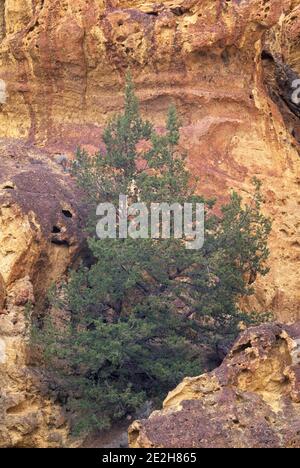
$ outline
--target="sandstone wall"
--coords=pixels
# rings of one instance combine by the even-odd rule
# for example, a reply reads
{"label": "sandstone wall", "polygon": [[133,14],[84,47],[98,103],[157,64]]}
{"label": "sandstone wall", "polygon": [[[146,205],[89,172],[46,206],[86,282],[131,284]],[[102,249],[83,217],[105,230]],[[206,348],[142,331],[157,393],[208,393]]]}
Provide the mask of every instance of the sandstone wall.
{"label": "sandstone wall", "polygon": [[182,145],[188,152],[189,167],[200,177],[199,191],[224,197],[232,187],[238,189],[246,198],[250,198],[250,180],[255,175],[263,181],[267,204],[265,209],[275,220],[270,246],[272,271],[266,279],[258,282],[256,298],[245,304],[245,309],[273,310],[281,320],[299,319],[299,285],[298,281],[299,257],[299,118],[289,111],[280,93],[270,98],[270,87],[276,87],[275,67],[260,56],[265,49],[299,72],[299,1],[285,0],[234,0],[230,2],[222,0],[172,0],[159,3],[153,1],[51,0],[2,0],[0,4],[0,77],[5,85],[5,103],[0,106],[0,135],[4,138],[18,138],[54,152],[73,151],[80,142],[92,150],[99,146],[102,128],[108,117],[122,108],[122,89],[126,71],[130,69],[136,82],[143,110],[160,125],[171,101],[176,102],[183,125]]}
{"label": "sandstone wall", "polygon": [[33,311],[32,306],[36,305],[37,312],[41,311],[48,289],[65,274],[68,267],[75,261],[83,240],[82,233],[83,220],[77,194],[71,179],[52,163],[43,152],[30,150],[24,144],[5,141],[0,143],[0,319],[0,447],[57,447],[66,445],[68,430],[67,421],[59,405],[48,399],[48,382],[39,368],[38,360],[31,358],[31,350],[29,345],[29,324]]}
{"label": "sandstone wall", "polygon": [[[218,196],[222,202],[231,188],[238,189],[247,200],[251,197],[250,182],[253,175],[263,180],[267,213],[275,220],[271,240],[270,275],[256,284],[256,296],[243,304],[246,309],[273,311],[282,320],[287,322],[299,319],[299,196],[300,176],[299,172],[300,110],[290,103],[290,81],[300,75],[300,0],[201,0],[172,0],[163,2],[83,0],[0,0],[0,346],[0,446],[65,446],[68,427],[59,407],[44,397],[44,378],[32,365],[26,344],[27,337],[28,303],[42,300],[51,283],[59,279],[76,258],[81,240],[82,217],[71,179],[50,161],[48,155],[65,152],[71,154],[80,143],[92,151],[99,147],[103,125],[112,114],[122,108],[122,90],[126,71],[130,69],[135,81],[143,112],[151,116],[160,127],[170,102],[177,104],[182,124],[181,146],[187,150],[189,168],[200,177],[199,191]],[[274,362],[268,356],[263,388],[255,378],[250,389],[244,377],[239,377],[237,388],[226,400],[231,402],[233,414],[230,427],[241,427],[234,421],[236,402],[242,391],[243,407],[241,418],[248,424],[246,413],[255,405],[268,423],[265,430],[270,440],[291,446],[299,444],[296,434],[299,417],[298,386],[296,375],[289,372],[296,337],[281,329],[267,332],[268,352],[274,353]],[[133,429],[132,444],[157,444],[151,436],[155,417],[149,426]],[[195,428],[199,421],[199,403],[191,402],[188,411]],[[278,417],[276,412],[284,395],[289,415]],[[189,399],[191,384],[187,381],[180,399]],[[256,439],[246,433],[247,441],[263,445],[264,435]],[[174,408],[178,392],[166,405]],[[251,364],[253,373],[261,361],[257,359]],[[273,427],[272,420],[282,431],[283,439]],[[286,420],[293,422],[289,437]],[[158,423],[169,422],[164,413]],[[212,399],[225,396],[217,390]],[[179,411],[175,421],[185,414]]]}

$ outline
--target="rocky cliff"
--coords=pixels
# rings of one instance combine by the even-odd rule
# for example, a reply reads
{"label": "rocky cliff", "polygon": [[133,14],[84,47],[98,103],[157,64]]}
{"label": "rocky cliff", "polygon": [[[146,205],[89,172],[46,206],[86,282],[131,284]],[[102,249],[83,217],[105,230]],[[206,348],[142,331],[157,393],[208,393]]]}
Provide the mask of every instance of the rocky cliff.
{"label": "rocky cliff", "polygon": [[129,439],[131,448],[281,448],[300,448],[300,324],[292,326],[267,325],[247,330],[237,341],[221,367],[212,373],[193,378],[187,378],[166,399],[163,410],[154,412],[148,420],[136,421],[129,430]]}
{"label": "rocky cliff", "polygon": [[77,196],[70,177],[55,162],[57,154],[71,155],[79,143],[91,151],[99,147],[103,125],[112,114],[122,108],[122,92],[126,71],[131,70],[143,109],[160,127],[170,102],[176,103],[182,123],[181,146],[187,151],[189,168],[200,178],[198,190],[223,201],[231,188],[238,189],[246,199],[251,197],[250,182],[254,175],[263,181],[267,212],[274,220],[271,242],[270,275],[256,283],[256,295],[242,304],[246,310],[274,311],[279,320],[289,322],[299,319],[299,191],[300,107],[292,98],[293,84],[300,77],[300,0],[173,0],[162,2],[129,0],[0,0],[0,154],[1,176],[0,185],[1,222],[0,243],[0,446],[54,446],[64,444],[68,428],[58,408],[43,397],[43,380],[30,363],[26,343],[27,303],[42,301],[49,285],[60,278],[75,259],[81,242],[81,214]]}
{"label": "rocky cliff", "polygon": [[32,359],[28,348],[29,324],[33,305],[44,300],[48,290],[54,281],[58,281],[75,260],[82,243],[82,219],[80,206],[70,177],[55,167],[42,151],[28,149],[25,145],[5,142],[4,146],[0,141],[0,269],[0,382],[0,447],[42,447],[61,446],[65,444],[68,431],[67,423],[61,409],[46,397],[47,392],[46,383],[41,373]]}
{"label": "rocky cliff", "polygon": [[92,150],[99,146],[102,126],[110,115],[121,108],[124,76],[129,68],[135,80],[143,110],[160,125],[171,100],[177,105],[182,122],[182,145],[188,152],[190,169],[200,177],[199,190],[223,198],[231,188],[236,188],[246,197],[250,196],[250,180],[255,175],[263,181],[268,213],[275,219],[271,243],[271,274],[258,284],[256,297],[244,308],[274,311],[280,319],[289,320],[299,317],[299,285],[297,281],[299,254],[299,171],[299,117],[296,106],[290,106],[292,78],[278,79],[283,70],[300,74],[299,53],[300,3],[296,0],[249,0],[215,1],[172,0],[163,2],[82,0],[0,0],[0,78],[1,82],[0,135],[4,138],[17,138],[46,149],[52,154],[74,150],[79,143]]}

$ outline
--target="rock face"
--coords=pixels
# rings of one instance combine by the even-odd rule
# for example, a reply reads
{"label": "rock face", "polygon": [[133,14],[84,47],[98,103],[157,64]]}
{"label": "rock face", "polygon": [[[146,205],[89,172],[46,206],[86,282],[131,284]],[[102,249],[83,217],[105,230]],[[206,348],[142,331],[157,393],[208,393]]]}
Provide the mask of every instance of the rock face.
{"label": "rock face", "polygon": [[194,378],[186,378],[167,398],[164,404],[164,409],[153,413],[148,420],[136,421],[129,430],[129,439],[131,448],[196,448],[300,448],[300,323],[293,326],[267,325],[249,329],[241,335],[220,368],[211,373]]}
{"label": "rock face", "polygon": [[[247,199],[251,198],[250,181],[254,175],[262,180],[267,212],[274,220],[271,242],[270,275],[256,282],[256,296],[242,302],[245,310],[273,311],[282,322],[300,320],[299,298],[299,164],[300,140],[299,105],[292,100],[293,82],[300,77],[300,0],[169,0],[165,2],[129,0],[0,0],[0,330],[0,446],[58,446],[64,444],[67,428],[59,409],[43,397],[43,378],[29,364],[26,343],[27,332],[26,319],[27,304],[42,301],[50,284],[60,278],[76,257],[81,239],[81,217],[71,179],[56,163],[62,154],[71,154],[79,143],[92,151],[99,147],[103,126],[111,115],[122,108],[122,90],[126,72],[130,69],[135,81],[143,112],[161,126],[170,102],[176,103],[182,123],[181,146],[187,151],[189,168],[200,178],[198,191],[224,200],[230,189],[237,189]],[[236,417],[227,422],[235,442],[244,423],[248,428],[245,440],[240,433],[241,445],[252,439],[262,446],[267,433],[268,443],[286,445],[299,444],[296,434],[298,405],[295,373],[292,369],[286,378],[282,366],[289,367],[290,349],[294,342],[285,328],[265,329],[266,350],[251,346],[250,351],[239,351],[233,359],[246,359],[237,366],[248,366],[248,352],[258,353],[252,365],[260,367],[262,354],[276,349],[278,369],[272,367],[270,359],[266,357],[265,374],[280,376],[270,378],[266,393],[272,398],[277,391],[288,395],[277,399],[282,413],[268,403],[261,391],[247,393],[247,379],[252,370],[245,370],[236,384],[234,367],[227,363],[212,376],[185,382],[182,388],[194,395],[193,385],[203,380],[211,383],[212,391],[207,393],[209,400],[189,399],[186,409],[160,418],[166,429],[164,443],[175,443],[167,429],[173,418],[180,418],[188,411],[188,419],[199,440],[206,440],[197,431],[200,413],[211,421],[216,406],[228,408],[229,402]],[[154,428],[145,423],[150,432],[131,433],[132,443],[152,443]],[[263,423],[252,428],[247,419],[256,403]],[[235,383],[232,391],[221,374],[227,369]],[[217,441],[217,424],[211,423],[211,433]],[[290,414],[291,427],[287,428],[287,414]]]}
{"label": "rock face", "polygon": [[79,143],[93,149],[99,146],[103,126],[107,118],[122,107],[122,91],[126,70],[131,69],[143,110],[160,125],[171,101],[177,105],[182,123],[182,147],[188,151],[188,162],[192,171],[200,177],[199,191],[218,196],[221,201],[231,188],[237,189],[247,198],[251,197],[250,180],[255,175],[263,181],[268,213],[275,220],[271,242],[271,275],[257,283],[255,298],[244,304],[244,308],[275,312],[282,321],[299,319],[299,286],[298,282],[299,240],[297,236],[299,229],[299,118],[286,104],[286,97],[291,98],[290,82],[278,84],[277,72],[287,66],[299,74],[299,0],[207,0],[203,1],[173,0],[163,2],[131,0],[43,0],[1,0],[0,8],[0,137],[18,138],[55,152],[73,151]]}
{"label": "rock face", "polygon": [[28,327],[31,311],[30,304],[41,305],[52,282],[59,280],[75,259],[83,239],[81,212],[77,194],[70,177],[52,163],[43,152],[29,149],[21,143],[5,141],[4,147],[0,142],[0,274],[0,447],[57,447],[65,444],[68,429],[62,410],[46,397],[45,383],[38,367],[32,365],[28,344]]}

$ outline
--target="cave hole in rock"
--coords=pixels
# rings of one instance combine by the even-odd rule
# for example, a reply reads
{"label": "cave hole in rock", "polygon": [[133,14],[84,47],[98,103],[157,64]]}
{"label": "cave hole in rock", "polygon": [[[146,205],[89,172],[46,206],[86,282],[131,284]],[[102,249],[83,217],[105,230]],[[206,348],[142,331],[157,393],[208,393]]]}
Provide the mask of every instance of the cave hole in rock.
{"label": "cave hole in rock", "polygon": [[57,234],[61,233],[61,228],[60,228],[57,226],[53,226],[52,231],[53,234]]}
{"label": "cave hole in rock", "polygon": [[8,184],[6,184],[1,188],[4,190],[15,190],[15,186],[12,184],[6,183]]}
{"label": "cave hole in rock", "polygon": [[152,11],[145,13],[150,16],[156,16],[156,17],[160,14],[156,11]]}
{"label": "cave hole in rock", "polygon": [[66,240],[53,239],[52,238],[51,243],[58,246],[62,246],[69,247],[70,245],[68,241]]}
{"label": "cave hole in rock", "polygon": [[266,60],[273,61],[274,63],[274,58],[271,53],[265,50],[263,50],[261,54],[261,58],[262,60]]}
{"label": "cave hole in rock", "polygon": [[252,348],[252,343],[250,342],[243,344],[238,347],[234,350],[233,349],[233,353],[234,355],[244,352],[248,349]]}
{"label": "cave hole in rock", "polygon": [[30,33],[34,32],[35,28],[37,28],[39,25],[39,21],[35,21],[37,22],[31,26],[30,27],[28,31],[28,33]]}
{"label": "cave hole in rock", "polygon": [[71,211],[66,209],[64,209],[63,208],[62,213],[66,218],[73,218],[73,215]]}

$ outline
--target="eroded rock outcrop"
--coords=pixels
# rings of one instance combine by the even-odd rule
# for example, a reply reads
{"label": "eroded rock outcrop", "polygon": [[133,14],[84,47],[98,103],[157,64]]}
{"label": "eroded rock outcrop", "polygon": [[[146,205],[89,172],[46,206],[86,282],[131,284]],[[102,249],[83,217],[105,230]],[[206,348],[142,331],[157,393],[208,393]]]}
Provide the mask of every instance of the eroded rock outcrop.
{"label": "eroded rock outcrop", "polygon": [[[235,188],[247,198],[251,197],[250,181],[254,175],[263,180],[267,212],[274,220],[271,242],[271,274],[256,284],[256,296],[243,305],[246,309],[275,312],[281,320],[296,320],[299,316],[298,264],[299,260],[299,158],[298,117],[285,112],[282,95],[277,102],[270,94],[277,85],[274,57],[298,72],[299,45],[298,40],[299,0],[204,0],[172,0],[163,2],[131,0],[66,0],[34,0],[30,1],[6,0],[1,2],[0,23],[0,79],[2,83],[2,100],[0,106],[0,136],[8,138],[21,138],[33,144],[46,147],[54,152],[73,151],[79,143],[92,150],[99,146],[103,127],[109,116],[122,108],[122,91],[126,70],[131,69],[143,110],[160,126],[171,100],[177,105],[182,123],[182,147],[187,150],[189,168],[200,177],[199,191],[218,196],[222,202],[231,188]],[[270,67],[266,57],[272,57]]]}
{"label": "eroded rock outcrop", "polygon": [[31,305],[42,305],[51,284],[60,279],[67,269],[75,260],[83,241],[82,227],[83,223],[79,196],[70,177],[52,163],[44,152],[30,149],[23,144],[14,142],[0,142],[0,336],[0,447],[56,447],[65,445],[68,432],[68,425],[60,407],[47,397],[47,387],[42,374],[30,358],[30,349],[28,345],[28,327],[31,316]]}
{"label": "eroded rock outcrop", "polygon": [[228,448],[300,448],[300,323],[292,326],[272,324],[249,329],[242,334],[220,368],[210,373],[194,378],[187,378],[169,395],[164,403],[164,409],[153,413],[148,420],[134,422],[129,431],[129,440],[132,448],[169,448],[173,447]]}
{"label": "eroded rock outcrop", "polygon": [[[256,295],[243,302],[245,310],[272,311],[283,321],[299,320],[299,225],[299,150],[300,132],[298,108],[291,103],[291,81],[300,74],[299,56],[300,0],[169,0],[165,2],[129,0],[0,0],[0,220],[0,446],[58,446],[65,443],[66,423],[58,409],[43,396],[41,375],[29,365],[26,347],[26,312],[28,303],[41,301],[52,280],[58,280],[75,258],[80,241],[80,218],[71,178],[47,158],[47,154],[71,154],[79,143],[92,151],[99,147],[103,126],[111,115],[123,107],[122,90],[126,71],[130,69],[135,81],[143,112],[161,126],[170,102],[175,102],[182,122],[181,145],[187,151],[189,168],[200,178],[199,191],[224,200],[230,189],[235,188],[247,199],[251,198],[251,180],[254,175],[262,179],[267,211],[274,221],[270,245],[270,274],[256,283]],[[292,403],[292,391],[288,390],[287,405],[281,415],[270,407],[259,392],[252,392],[248,402],[246,390],[235,383],[233,391],[224,384],[221,389],[212,392],[211,415],[223,394],[225,403],[230,401],[233,409],[239,408],[248,427],[247,413],[257,404],[267,432],[275,444],[292,445],[297,402]],[[288,333],[279,327],[278,352],[282,358],[290,356]],[[201,400],[191,400],[189,414],[195,431],[199,411],[209,411]],[[274,387],[290,389],[296,373],[292,370],[286,380]],[[229,424],[237,439],[244,423],[233,420]],[[292,424],[291,437],[286,434],[286,411],[290,411]],[[268,330],[267,350],[272,348],[272,341],[277,332]],[[282,428],[283,439],[272,425],[272,420]],[[250,428],[241,443],[251,440]],[[245,356],[247,366],[248,354],[241,350],[236,358]],[[252,442],[263,444],[263,434]],[[262,362],[258,358],[253,360],[253,366]],[[268,373],[274,375],[271,363]]]}

